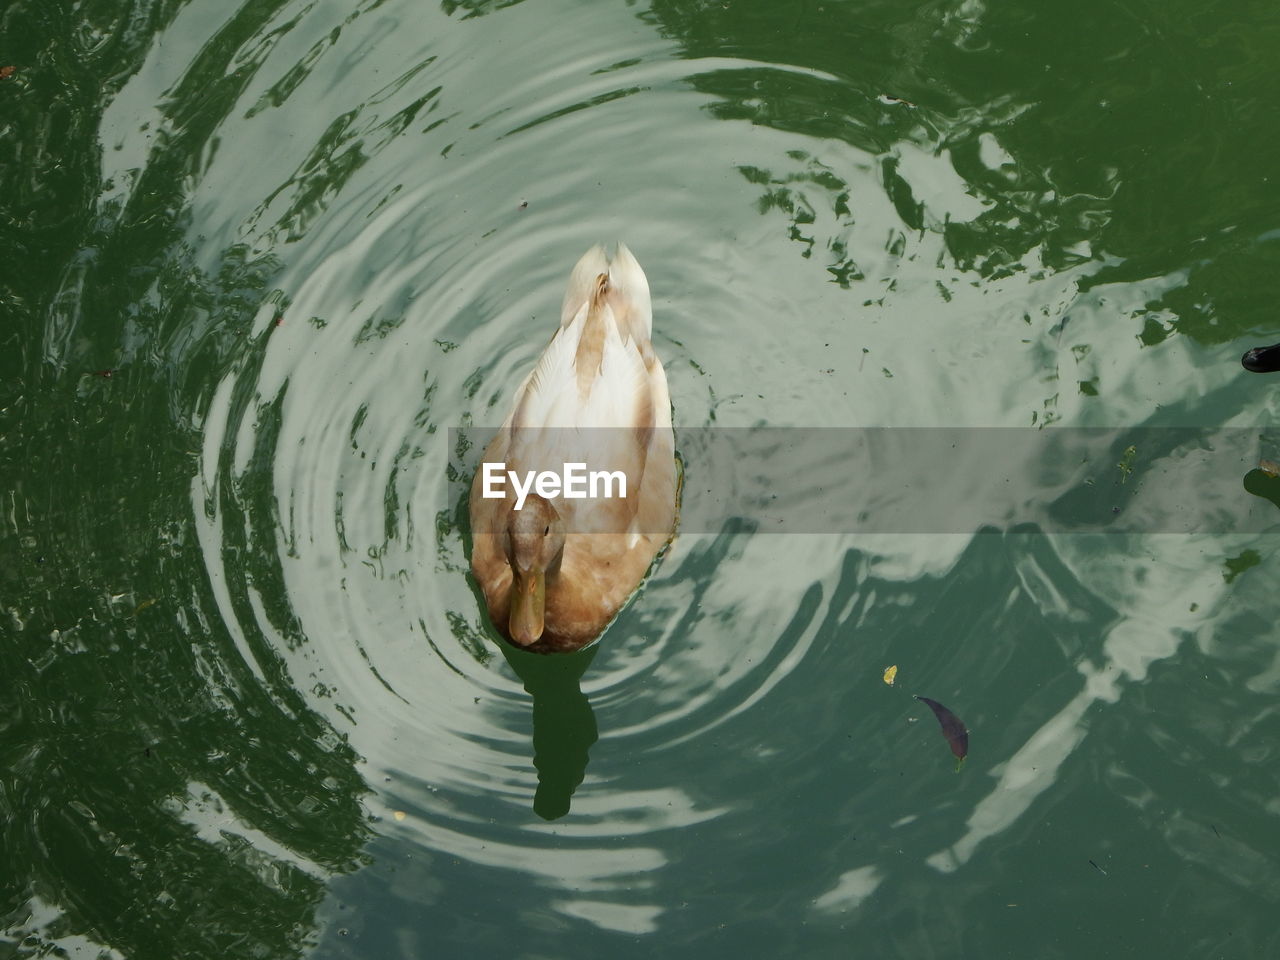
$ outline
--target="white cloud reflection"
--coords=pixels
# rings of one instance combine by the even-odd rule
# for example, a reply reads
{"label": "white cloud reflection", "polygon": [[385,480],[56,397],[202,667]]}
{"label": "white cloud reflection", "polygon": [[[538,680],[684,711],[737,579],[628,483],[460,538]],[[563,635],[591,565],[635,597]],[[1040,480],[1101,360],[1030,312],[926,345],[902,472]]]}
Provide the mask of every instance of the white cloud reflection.
{"label": "white cloud reflection", "polygon": [[[1055,781],[1063,764],[1087,733],[1084,716],[1095,704],[1117,702],[1126,685],[1144,680],[1154,662],[1172,657],[1191,632],[1209,625],[1213,609],[1223,597],[1225,584],[1219,566],[1204,563],[1202,551],[1191,547],[1206,537],[1154,536],[1098,552],[1096,538],[1055,537],[1060,554],[1077,575],[1097,595],[1128,614],[1109,631],[1103,646],[1104,661],[1100,667],[1084,660],[1077,666],[1084,680],[1078,693],[1050,718],[995,772],[996,784],[968,817],[966,832],[956,842],[925,858],[929,865],[942,872],[952,872],[965,864],[984,841],[1010,828]],[[1224,538],[1213,538],[1215,554],[1222,551]]]}
{"label": "white cloud reflection", "polygon": [[882,877],[874,866],[868,865],[851,870],[842,874],[833,888],[819,897],[813,904],[814,910],[826,913],[836,913],[855,909],[879,887]]}
{"label": "white cloud reflection", "polygon": [[579,899],[552,902],[551,907],[572,917],[589,922],[603,929],[622,933],[645,934],[656,931],[658,918],[664,910],[657,906],[616,903]]}

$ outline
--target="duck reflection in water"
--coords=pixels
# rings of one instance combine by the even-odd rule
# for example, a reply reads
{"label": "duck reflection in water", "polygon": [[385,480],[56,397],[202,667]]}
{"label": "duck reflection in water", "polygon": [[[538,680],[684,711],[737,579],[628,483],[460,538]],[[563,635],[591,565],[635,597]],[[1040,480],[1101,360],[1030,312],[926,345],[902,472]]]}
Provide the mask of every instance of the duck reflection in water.
{"label": "duck reflection in water", "polygon": [[581,679],[598,652],[598,644],[574,653],[551,657],[531,653],[503,644],[499,648],[533,700],[532,712],[534,764],[539,778],[533,805],[535,813],[546,821],[555,820],[569,813],[572,794],[585,778],[589,751],[598,738],[597,723],[590,703],[580,686]]}

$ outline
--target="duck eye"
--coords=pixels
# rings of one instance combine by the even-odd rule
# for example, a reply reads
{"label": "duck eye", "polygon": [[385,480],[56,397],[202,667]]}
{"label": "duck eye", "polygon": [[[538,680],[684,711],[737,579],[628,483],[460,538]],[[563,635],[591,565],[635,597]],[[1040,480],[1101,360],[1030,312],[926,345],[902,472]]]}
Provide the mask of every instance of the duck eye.
{"label": "duck eye", "polygon": [[548,536],[550,531],[550,527],[551,526],[547,525],[544,531],[544,536]]}

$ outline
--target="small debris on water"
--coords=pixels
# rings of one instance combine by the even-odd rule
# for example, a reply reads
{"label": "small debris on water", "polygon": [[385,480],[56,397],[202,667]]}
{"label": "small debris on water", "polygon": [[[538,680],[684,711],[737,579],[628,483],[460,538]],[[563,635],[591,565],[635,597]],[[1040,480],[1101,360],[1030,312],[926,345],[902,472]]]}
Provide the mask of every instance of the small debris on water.
{"label": "small debris on water", "polygon": [[1131,445],[1125,449],[1123,458],[1117,465],[1121,475],[1121,482],[1125,483],[1130,475],[1133,471],[1133,462],[1137,452],[1136,445]]}
{"label": "small debris on water", "polygon": [[968,743],[968,732],[962,721],[948,708],[930,698],[914,695],[915,699],[927,705],[932,710],[951,749],[957,760],[956,770],[959,770],[967,755]]}

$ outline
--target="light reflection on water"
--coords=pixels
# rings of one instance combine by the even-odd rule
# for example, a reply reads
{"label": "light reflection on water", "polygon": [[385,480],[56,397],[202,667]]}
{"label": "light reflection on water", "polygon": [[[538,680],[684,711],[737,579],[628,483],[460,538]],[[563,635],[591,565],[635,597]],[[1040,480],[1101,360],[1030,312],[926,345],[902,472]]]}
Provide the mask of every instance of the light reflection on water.
{"label": "light reflection on water", "polygon": [[[1170,406],[1189,421],[1252,424],[1274,418],[1276,400],[1237,389],[1238,367],[1206,362],[1202,346],[1181,340],[1154,352],[1132,335],[1131,317],[1188,282],[1190,266],[1126,282],[1097,280],[1118,259],[1091,244],[1118,184],[1058,197],[1050,171],[1027,166],[1001,130],[1032,106],[1005,95],[949,112],[897,102],[869,81],[803,65],[693,54],[629,5],[518,4],[467,20],[369,2],[354,10],[285,4],[239,42],[247,73],[182,182],[193,259],[212,274],[234,243],[280,264],[243,340],[181,412],[203,435],[190,503],[217,609],[239,658],[265,690],[280,664],[305,703],[353,745],[372,792],[364,801],[383,840],[483,868],[505,890],[534,888],[546,909],[604,930],[644,935],[682,922],[677,881],[691,836],[766,862],[782,842],[769,831],[792,815],[832,824],[829,849],[809,835],[787,851],[816,865],[787,894],[817,920],[845,916],[912,871],[891,854],[901,842],[936,873],[959,873],[1059,787],[1102,714],[1187,646],[1208,649],[1231,606],[1263,591],[1225,578],[1221,561],[1250,548],[1256,537],[1008,538],[998,550],[971,536],[755,536],[687,531],[596,650],[553,665],[498,645],[467,578],[465,507],[447,498],[450,427],[495,422],[552,330],[566,270],[591,242],[624,239],[637,253],[654,287],[655,327],[679,426],[982,426],[1166,424]],[[137,187],[156,138],[183,132],[158,104],[223,20],[214,3],[187,5],[103,118],[105,208]],[[964,698],[979,747],[956,791],[900,795],[874,777],[923,740],[869,679],[900,658],[908,676]],[[1195,837],[1195,811],[1177,812],[1163,828],[1171,850],[1234,883],[1276,890],[1275,864],[1236,841],[1227,857]],[[999,671],[1037,644],[1058,671],[1018,666],[1037,683],[1030,712]],[[967,49],[986,12],[971,2],[941,26]],[[791,111],[828,109],[787,91],[789,83],[845,106],[807,131]],[[892,838],[853,850],[837,830],[872,819]],[[859,771],[792,796],[817,763]],[[246,826],[236,832],[271,857],[290,859],[280,844]],[[199,783],[180,816],[207,833]],[[966,622],[947,590],[988,611]],[[976,568],[1006,592],[984,597]],[[1249,689],[1274,693],[1274,666]]]}

